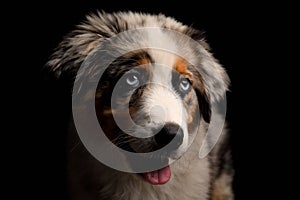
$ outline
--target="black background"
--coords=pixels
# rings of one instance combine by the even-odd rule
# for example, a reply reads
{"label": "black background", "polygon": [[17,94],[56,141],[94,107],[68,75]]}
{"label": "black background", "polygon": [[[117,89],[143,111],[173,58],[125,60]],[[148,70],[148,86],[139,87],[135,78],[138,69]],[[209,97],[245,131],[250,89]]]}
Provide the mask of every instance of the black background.
{"label": "black background", "polygon": [[[8,9],[12,15],[17,15],[17,20],[4,20],[7,24],[8,34],[13,37],[17,44],[9,45],[9,52],[19,51],[20,57],[13,56],[10,60],[17,68],[11,67],[12,74],[20,80],[6,96],[12,93],[17,96],[13,101],[15,109],[13,119],[18,119],[18,123],[10,124],[15,139],[20,146],[10,159],[16,162],[13,169],[17,176],[9,180],[14,189],[10,194],[11,200],[15,196],[28,196],[32,199],[66,199],[65,165],[64,148],[65,141],[64,132],[69,105],[68,92],[51,81],[46,81],[42,70],[54,49],[67,33],[83,20],[85,15],[96,10],[103,10],[107,12],[131,10],[152,13],[162,13],[186,24],[205,31],[207,40],[211,47],[214,55],[226,69],[231,79],[230,91],[227,95],[228,105],[227,117],[231,134],[234,166],[235,170],[234,189],[237,200],[268,198],[276,191],[275,187],[267,187],[282,177],[279,172],[275,173],[271,170],[268,161],[275,160],[279,163],[283,161],[279,150],[270,146],[277,139],[281,139],[277,132],[282,131],[276,125],[280,123],[277,107],[271,103],[284,93],[279,83],[274,89],[272,80],[278,80],[283,78],[276,76],[282,72],[273,63],[279,64],[279,57],[284,54],[277,52],[274,42],[281,38],[286,27],[286,20],[282,19],[282,10],[289,11],[279,4],[257,4],[243,3],[228,4],[213,2],[209,3],[188,1],[177,2],[139,1],[106,2],[96,1],[57,2],[53,1],[35,3],[23,5],[17,4]],[[6,19],[11,15],[6,15]]]}

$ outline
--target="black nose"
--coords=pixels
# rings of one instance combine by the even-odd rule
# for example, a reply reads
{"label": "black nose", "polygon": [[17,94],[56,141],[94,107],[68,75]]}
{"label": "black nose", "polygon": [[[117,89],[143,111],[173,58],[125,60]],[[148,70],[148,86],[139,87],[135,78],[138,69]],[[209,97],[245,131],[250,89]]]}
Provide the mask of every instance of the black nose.
{"label": "black nose", "polygon": [[183,135],[184,137],[183,131],[179,125],[172,123],[168,123],[164,125],[164,126],[154,137],[156,142],[160,148],[161,148],[167,145],[171,142],[170,146],[170,150],[175,150],[182,144],[183,140]]}

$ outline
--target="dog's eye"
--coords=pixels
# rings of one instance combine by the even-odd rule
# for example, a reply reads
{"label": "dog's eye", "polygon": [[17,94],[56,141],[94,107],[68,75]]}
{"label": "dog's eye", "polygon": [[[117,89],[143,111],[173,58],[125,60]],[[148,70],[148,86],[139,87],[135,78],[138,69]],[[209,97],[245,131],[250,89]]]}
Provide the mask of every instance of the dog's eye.
{"label": "dog's eye", "polygon": [[137,74],[133,73],[134,74],[128,74],[126,80],[126,82],[129,86],[134,87],[138,87],[140,82]]}
{"label": "dog's eye", "polygon": [[119,94],[125,96],[130,94],[140,87],[145,84],[148,79],[147,74],[144,70],[145,69],[131,69],[131,70],[126,72],[125,74],[122,74],[118,81],[118,83],[119,83],[117,88]]}
{"label": "dog's eye", "polygon": [[184,78],[182,79],[181,79],[179,87],[180,91],[185,92],[189,91],[190,87],[190,83],[188,79]]}

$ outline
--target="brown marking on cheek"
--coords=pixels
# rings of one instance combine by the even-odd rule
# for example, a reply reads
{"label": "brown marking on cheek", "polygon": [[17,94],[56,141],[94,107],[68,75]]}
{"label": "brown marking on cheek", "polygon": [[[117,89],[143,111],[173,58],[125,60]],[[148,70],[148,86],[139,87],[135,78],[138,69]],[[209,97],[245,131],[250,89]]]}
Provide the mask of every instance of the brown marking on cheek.
{"label": "brown marking on cheek", "polygon": [[109,115],[113,115],[114,111],[110,108],[106,108],[108,109],[104,109],[102,112],[103,115],[105,116]]}
{"label": "brown marking on cheek", "polygon": [[116,139],[118,133],[119,128],[115,121],[115,118],[119,119],[118,120],[118,124],[121,123],[123,123],[121,125],[122,127],[126,126],[126,123],[129,124],[128,117],[125,113],[127,112],[123,110],[114,110],[107,106],[104,107],[100,108],[97,109],[97,117],[100,125],[102,129],[105,134],[113,143],[117,142]]}
{"label": "brown marking on cheek", "polygon": [[184,59],[180,58],[178,58],[175,63],[174,65],[174,69],[179,73],[185,76],[186,77],[191,79],[192,77],[192,73],[188,70],[187,63]]}
{"label": "brown marking on cheek", "polygon": [[93,99],[94,98],[94,94],[92,90],[90,90],[84,95],[83,100],[85,102],[87,102]]}
{"label": "brown marking on cheek", "polygon": [[[133,139],[130,135],[129,135],[118,126],[121,125],[121,127],[126,127],[126,124],[130,124],[130,123],[128,115],[124,115],[126,111],[128,114],[128,111],[120,110],[117,111],[113,109],[111,109],[107,107],[108,108],[103,108],[103,109],[99,115],[97,115],[98,119],[98,120],[103,131],[107,138],[115,145],[125,150],[123,146]],[[116,117],[118,119],[118,123],[117,125],[115,121]]]}
{"label": "brown marking on cheek", "polygon": [[131,117],[134,117],[135,116],[137,112],[137,108],[135,106],[131,106],[129,109],[129,113]]}
{"label": "brown marking on cheek", "polygon": [[190,91],[186,96],[184,99],[186,108],[188,112],[188,124],[191,124],[193,122],[194,118],[194,117],[196,114],[197,109],[197,105],[198,105],[196,100],[195,99],[196,97],[193,91]]}
{"label": "brown marking on cheek", "polygon": [[107,115],[103,115],[97,116],[98,118],[98,120],[102,129],[104,133],[109,139],[109,140],[113,141],[115,138],[115,134],[114,134],[116,129],[116,125],[113,119],[113,116],[108,114]]}

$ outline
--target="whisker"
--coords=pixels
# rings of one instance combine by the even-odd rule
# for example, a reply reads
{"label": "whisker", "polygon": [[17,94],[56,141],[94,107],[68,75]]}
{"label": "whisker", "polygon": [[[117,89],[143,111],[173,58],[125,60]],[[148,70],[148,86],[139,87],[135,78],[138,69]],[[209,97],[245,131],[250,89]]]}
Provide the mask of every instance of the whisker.
{"label": "whisker", "polygon": [[72,152],[78,147],[81,142],[80,141],[76,143],[70,150],[70,152]]}

